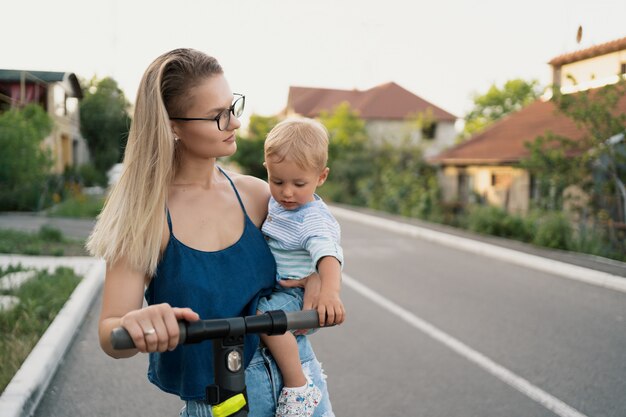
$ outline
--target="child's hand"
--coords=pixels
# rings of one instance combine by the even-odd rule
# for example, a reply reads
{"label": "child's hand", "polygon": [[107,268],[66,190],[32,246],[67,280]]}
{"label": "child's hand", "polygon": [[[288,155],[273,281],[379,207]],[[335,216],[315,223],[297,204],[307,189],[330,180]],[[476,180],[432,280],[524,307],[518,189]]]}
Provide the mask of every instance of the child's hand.
{"label": "child's hand", "polygon": [[280,280],[279,284],[286,288],[303,288],[304,290],[303,310],[315,309],[318,305],[321,285],[320,277],[316,272],[307,277],[296,280]]}
{"label": "child's hand", "polygon": [[322,290],[320,293],[317,306],[312,307],[316,307],[319,315],[320,326],[331,325],[338,325],[344,322],[345,318],[345,309],[337,291],[326,291]]}

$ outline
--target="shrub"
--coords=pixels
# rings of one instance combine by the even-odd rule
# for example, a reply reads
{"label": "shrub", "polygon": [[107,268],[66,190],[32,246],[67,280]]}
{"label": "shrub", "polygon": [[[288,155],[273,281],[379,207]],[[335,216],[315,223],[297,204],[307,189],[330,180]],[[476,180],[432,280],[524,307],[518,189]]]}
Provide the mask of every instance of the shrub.
{"label": "shrub", "polygon": [[559,212],[546,212],[537,223],[537,229],[532,241],[533,244],[550,248],[559,249],[570,249],[572,238],[572,229],[570,224],[563,213]]}
{"label": "shrub", "polygon": [[45,225],[40,228],[39,232],[39,236],[42,240],[50,242],[63,242],[63,233],[58,229],[48,225]]}
{"label": "shrub", "polygon": [[510,214],[498,207],[492,206],[472,206],[469,211],[465,221],[468,229],[478,233],[487,234],[526,241],[530,241],[534,228],[531,223],[519,216]]}
{"label": "shrub", "polygon": [[106,174],[98,170],[94,165],[90,164],[84,164],[79,167],[77,171],[78,175],[84,186],[90,187],[98,185],[103,187],[107,187],[107,178]]}
{"label": "shrub", "polygon": [[49,215],[53,217],[89,218],[95,218],[100,212],[104,203],[104,197],[92,196],[88,196],[78,193],[73,193],[73,195],[52,208],[49,212]]}

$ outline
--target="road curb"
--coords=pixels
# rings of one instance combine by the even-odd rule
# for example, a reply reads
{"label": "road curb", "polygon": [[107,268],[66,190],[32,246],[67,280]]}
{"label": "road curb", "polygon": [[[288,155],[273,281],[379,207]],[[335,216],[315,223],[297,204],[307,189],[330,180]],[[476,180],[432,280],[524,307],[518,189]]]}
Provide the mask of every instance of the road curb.
{"label": "road curb", "polygon": [[457,249],[500,260],[586,283],[626,293],[626,279],[622,277],[608,273],[530,254],[463,237],[449,234],[366,214],[330,205],[331,212],[338,218],[343,218],[403,235],[422,239]]}
{"label": "road curb", "polygon": [[4,266],[20,264],[25,267],[53,270],[60,266],[70,267],[83,278],[70,297],[33,349],[0,397],[0,417],[27,417],[32,416],[72,341],[93,301],[98,293],[104,281],[105,269],[105,263],[94,258],[82,257],[53,258],[49,257],[34,257],[9,255],[0,257],[0,265]]}

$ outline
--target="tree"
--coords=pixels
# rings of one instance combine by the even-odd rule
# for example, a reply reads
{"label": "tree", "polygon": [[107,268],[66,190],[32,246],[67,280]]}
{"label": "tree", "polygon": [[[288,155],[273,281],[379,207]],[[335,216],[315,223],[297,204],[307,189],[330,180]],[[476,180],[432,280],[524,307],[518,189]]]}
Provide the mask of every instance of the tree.
{"label": "tree", "polygon": [[328,180],[321,190],[323,195],[332,201],[358,205],[362,205],[366,202],[359,191],[358,182],[371,174],[371,154],[368,149],[370,142],[366,134],[365,124],[356,111],[352,110],[348,102],[344,102],[330,112],[324,111],[320,113],[320,121],[327,129],[329,133],[329,160],[330,174]]}
{"label": "tree", "polygon": [[497,120],[512,112],[519,110],[537,99],[541,93],[541,89],[537,80],[527,81],[520,79],[507,80],[501,89],[493,83],[489,89],[485,94],[474,94],[473,98],[474,108],[465,115],[465,127],[461,137],[465,139],[482,130]]}
{"label": "tree", "polygon": [[31,104],[21,109],[12,109],[0,115],[0,170],[0,210],[35,210],[40,208],[40,198],[44,193],[47,176],[52,163],[50,155],[42,146],[42,140],[52,132],[52,121],[50,117],[39,105]]}
{"label": "tree", "polygon": [[264,142],[269,132],[279,121],[278,117],[272,116],[267,117],[253,114],[249,120],[247,136],[240,136],[237,145],[238,148],[236,153],[230,157],[230,160],[237,163],[245,173],[259,178],[266,179],[267,175],[266,169],[263,165],[264,157]]}
{"label": "tree", "polygon": [[371,146],[371,174],[359,181],[359,190],[365,199],[367,207],[409,217],[416,217],[428,220],[442,220],[439,202],[440,194],[436,176],[436,169],[425,162],[420,147],[412,142],[409,137],[399,144],[382,143]]}
{"label": "tree", "polygon": [[130,118],[128,114],[129,103],[115,80],[109,77],[98,79],[93,77],[84,89],[85,95],[80,105],[80,112],[81,132],[87,142],[94,165],[100,173],[106,173],[111,166],[123,159],[123,152],[128,134],[130,123]]}

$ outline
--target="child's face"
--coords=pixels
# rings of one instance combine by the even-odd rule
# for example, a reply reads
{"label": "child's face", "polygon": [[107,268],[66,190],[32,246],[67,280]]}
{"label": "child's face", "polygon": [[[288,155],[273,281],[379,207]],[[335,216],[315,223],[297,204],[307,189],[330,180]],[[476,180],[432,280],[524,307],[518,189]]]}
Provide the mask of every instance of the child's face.
{"label": "child's face", "polygon": [[271,158],[265,163],[268,173],[268,179],[271,193],[274,198],[281,206],[287,210],[293,210],[309,202],[314,201],[314,194],[317,187],[323,184],[327,177],[328,173],[328,168],[324,168],[321,172],[315,169],[302,169],[294,162],[288,159],[278,162],[272,161]]}

